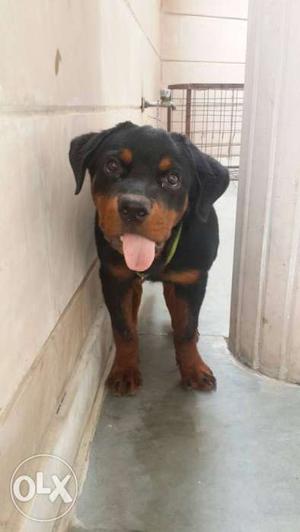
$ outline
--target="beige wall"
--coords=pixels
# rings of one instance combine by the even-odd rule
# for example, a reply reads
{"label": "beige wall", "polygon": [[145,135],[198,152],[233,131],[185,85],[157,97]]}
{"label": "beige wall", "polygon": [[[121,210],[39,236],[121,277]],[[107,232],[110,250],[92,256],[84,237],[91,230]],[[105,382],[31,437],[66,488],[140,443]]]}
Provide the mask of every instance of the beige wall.
{"label": "beige wall", "polygon": [[162,81],[164,86],[176,83],[243,83],[244,79],[247,14],[247,8],[248,0],[163,0],[162,7],[161,27]]}
{"label": "beige wall", "polygon": [[[75,366],[82,343],[94,318],[100,294],[95,299],[96,275],[90,275],[78,293],[84,303],[77,311],[72,297],[94,262],[93,211],[87,182],[79,198],[74,196],[74,183],[68,160],[69,141],[78,134],[111,126],[120,121],[130,119],[139,123],[146,121],[155,124],[155,110],[141,115],[139,107],[142,95],[150,99],[157,99],[160,85],[160,41],[159,32],[160,0],[116,0],[55,0],[51,2],[2,0],[0,7],[1,58],[0,103],[0,129],[1,147],[0,170],[0,239],[1,243],[0,280],[1,303],[0,312],[0,419],[5,437],[5,448],[15,447],[10,459],[8,450],[6,474],[22,459],[33,453],[42,450],[39,446],[46,425],[33,432],[24,424],[44,416],[49,426]],[[55,335],[56,348],[55,368],[45,362],[47,342],[66,308],[69,316],[67,338]],[[53,402],[43,400],[44,391],[56,390]],[[4,510],[3,520],[8,518],[10,506],[7,500],[2,506]],[[7,479],[2,477],[3,488],[6,495]],[[72,320],[76,318],[76,329],[72,333]],[[23,443],[16,448],[15,443],[22,436]],[[54,384],[59,374],[59,386]],[[47,365],[47,374],[42,368]]]}
{"label": "beige wall", "polygon": [[297,52],[300,48],[299,18],[300,14],[299,0],[250,0],[245,102],[237,216],[231,316],[230,341],[231,350],[240,360],[267,375],[292,382],[300,383],[300,168],[299,135],[300,107],[300,56]]}

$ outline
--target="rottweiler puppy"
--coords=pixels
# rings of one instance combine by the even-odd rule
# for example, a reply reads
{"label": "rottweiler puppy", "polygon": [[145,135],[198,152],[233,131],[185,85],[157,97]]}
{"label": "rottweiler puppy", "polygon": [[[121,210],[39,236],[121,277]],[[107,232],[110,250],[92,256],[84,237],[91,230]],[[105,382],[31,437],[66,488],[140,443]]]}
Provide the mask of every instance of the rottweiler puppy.
{"label": "rottweiler puppy", "polygon": [[211,370],[202,359],[197,348],[199,311],[205,295],[209,269],[216,257],[219,242],[217,217],[213,205],[226,189],[229,183],[228,170],[211,157],[199,151],[185,136],[146,126],[139,126],[127,121],[102,132],[85,134],[72,140],[69,155],[76,182],[76,195],[80,192],[87,169],[91,178],[91,192],[96,209],[95,228],[96,245],[100,261],[100,276],[102,283],[104,298],[110,314],[116,348],[116,355],[107,383],[112,392],[117,395],[134,394],[141,385],[142,380],[139,368],[137,320],[143,281],[162,282],[165,300],[171,316],[177,362],[183,386],[197,390],[213,390],[217,383]]}

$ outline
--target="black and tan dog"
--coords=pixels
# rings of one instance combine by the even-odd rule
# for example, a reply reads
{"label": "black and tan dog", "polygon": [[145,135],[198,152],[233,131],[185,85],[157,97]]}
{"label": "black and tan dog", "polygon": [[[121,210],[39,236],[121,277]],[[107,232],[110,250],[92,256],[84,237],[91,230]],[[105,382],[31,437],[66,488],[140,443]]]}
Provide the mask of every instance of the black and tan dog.
{"label": "black and tan dog", "polygon": [[216,256],[219,241],[217,216],[212,205],[225,190],[229,182],[228,171],[215,160],[199,151],[185,136],[146,126],[141,127],[126,121],[107,131],[82,135],[73,140],[70,149],[70,160],[76,181],[76,195],[80,192],[87,169],[91,177],[91,190],[96,209],[95,235],[97,248],[101,264],[100,273],[105,301],[110,313],[116,347],[116,356],[108,381],[109,388],[117,395],[134,394],[143,381],[139,370],[137,318],[144,279],[154,282],[163,282],[165,300],[171,316],[176,354],[183,385],[199,390],[211,390],[217,383],[210,369],[202,360],[197,349],[197,330],[199,311],[204,298],[209,270]]}

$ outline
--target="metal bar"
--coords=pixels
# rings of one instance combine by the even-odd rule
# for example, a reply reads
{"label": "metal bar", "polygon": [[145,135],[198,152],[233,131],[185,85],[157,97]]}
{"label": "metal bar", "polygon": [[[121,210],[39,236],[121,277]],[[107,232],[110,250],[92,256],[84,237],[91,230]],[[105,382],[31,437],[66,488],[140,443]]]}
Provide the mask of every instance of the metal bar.
{"label": "metal bar", "polygon": [[191,125],[191,89],[189,88],[186,93],[186,115],[185,128],[185,132],[186,136],[190,137]]}
{"label": "metal bar", "polygon": [[172,111],[170,107],[168,107],[167,112],[167,131],[170,132],[171,132],[171,115]]}
{"label": "metal bar", "polygon": [[229,84],[225,83],[217,84],[219,83],[205,84],[201,84],[194,83],[190,84],[176,84],[168,85],[168,88],[173,89],[186,89],[184,90],[192,89],[196,90],[209,89],[221,89],[225,90],[232,89],[242,89],[244,88],[244,84]]}

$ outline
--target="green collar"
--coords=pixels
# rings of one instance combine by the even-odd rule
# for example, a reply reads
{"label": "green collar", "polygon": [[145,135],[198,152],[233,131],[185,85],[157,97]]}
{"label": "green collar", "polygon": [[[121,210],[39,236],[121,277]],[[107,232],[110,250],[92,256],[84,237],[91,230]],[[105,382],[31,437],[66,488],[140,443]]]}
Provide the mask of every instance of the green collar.
{"label": "green collar", "polygon": [[[168,254],[165,261],[164,266],[166,266],[170,263],[174,256],[176,252],[180,239],[182,231],[182,222],[178,227],[173,241]],[[142,282],[147,276],[148,275],[143,272],[136,272],[136,274],[141,278]]]}
{"label": "green collar", "polygon": [[176,252],[180,239],[182,231],[182,222],[178,227],[176,231],[175,237],[172,243],[170,250],[166,259],[165,262],[164,266],[166,266],[170,263]]}

